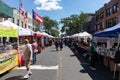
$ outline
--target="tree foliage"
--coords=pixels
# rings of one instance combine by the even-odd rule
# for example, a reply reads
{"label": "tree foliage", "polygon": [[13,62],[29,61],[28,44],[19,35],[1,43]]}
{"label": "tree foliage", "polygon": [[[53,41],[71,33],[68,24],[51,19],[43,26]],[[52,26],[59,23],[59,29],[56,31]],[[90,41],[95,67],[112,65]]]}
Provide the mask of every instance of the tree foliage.
{"label": "tree foliage", "polygon": [[54,33],[50,31],[52,31],[56,29],[56,30],[60,29],[58,27],[58,22],[55,20],[51,19],[47,16],[43,17],[43,24],[45,32],[50,33],[48,34],[52,34]]}
{"label": "tree foliage", "polygon": [[56,29],[51,29],[51,35],[56,36],[54,37],[58,37],[60,32]]}
{"label": "tree foliage", "polygon": [[64,31],[68,34],[66,35],[71,35],[76,33],[83,29],[85,25],[89,18],[89,15],[82,12],[80,12],[82,13],[78,15],[74,14],[69,16],[70,17],[62,18],[60,22],[62,25],[63,23],[62,29],[61,27],[61,32],[65,32]]}

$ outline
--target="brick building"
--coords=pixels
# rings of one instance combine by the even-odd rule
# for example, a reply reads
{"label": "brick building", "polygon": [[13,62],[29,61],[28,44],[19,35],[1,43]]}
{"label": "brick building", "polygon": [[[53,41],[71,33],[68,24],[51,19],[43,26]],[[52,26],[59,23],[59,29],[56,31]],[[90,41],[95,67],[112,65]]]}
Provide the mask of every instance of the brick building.
{"label": "brick building", "polygon": [[92,34],[94,32],[95,20],[95,14],[91,13],[88,14],[89,16],[88,20],[85,26],[85,29],[83,30],[87,31],[87,32]]}
{"label": "brick building", "polygon": [[103,29],[111,27],[115,25],[120,22],[120,0],[112,0],[109,2],[104,4],[104,6],[100,8],[100,9],[95,12],[95,20],[96,24],[95,29],[98,31],[103,30]]}

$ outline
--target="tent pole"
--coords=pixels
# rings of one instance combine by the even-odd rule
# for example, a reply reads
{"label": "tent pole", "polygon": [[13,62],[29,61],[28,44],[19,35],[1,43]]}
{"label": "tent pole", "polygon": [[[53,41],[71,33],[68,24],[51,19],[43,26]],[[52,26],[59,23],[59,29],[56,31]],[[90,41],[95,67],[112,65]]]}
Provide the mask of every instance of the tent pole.
{"label": "tent pole", "polygon": [[119,47],[120,41],[120,33],[118,33],[118,40],[117,49]]}

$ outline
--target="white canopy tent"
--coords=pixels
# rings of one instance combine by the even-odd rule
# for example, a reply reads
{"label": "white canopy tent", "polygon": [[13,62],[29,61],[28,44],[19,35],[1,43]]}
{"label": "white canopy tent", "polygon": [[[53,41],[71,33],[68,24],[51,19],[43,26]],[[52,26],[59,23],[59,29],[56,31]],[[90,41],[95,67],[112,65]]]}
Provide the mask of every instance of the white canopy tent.
{"label": "white canopy tent", "polygon": [[44,36],[48,36],[48,34],[44,32],[40,33],[44,35]]}
{"label": "white canopy tent", "polygon": [[18,37],[18,26],[17,25],[13,23],[8,20],[5,21],[1,22],[0,23],[0,36],[3,37]]}
{"label": "white canopy tent", "polygon": [[33,32],[31,30],[25,29],[21,27],[19,27],[19,36],[29,36],[33,35]]}
{"label": "white canopy tent", "polygon": [[79,33],[79,37],[84,37],[82,38],[87,37],[92,38],[92,35],[88,33],[85,31],[83,33]]}

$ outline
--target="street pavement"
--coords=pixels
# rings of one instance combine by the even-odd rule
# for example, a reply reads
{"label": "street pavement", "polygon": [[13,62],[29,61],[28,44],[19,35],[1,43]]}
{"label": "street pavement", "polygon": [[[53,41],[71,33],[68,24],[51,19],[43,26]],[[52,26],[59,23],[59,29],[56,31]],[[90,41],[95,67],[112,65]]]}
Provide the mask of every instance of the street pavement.
{"label": "street pavement", "polygon": [[65,46],[64,47],[62,51],[56,51],[54,45],[50,47],[48,47],[41,52],[41,53],[37,55],[37,63],[33,65],[31,65],[31,70],[33,74],[31,75],[29,79],[24,79],[23,76],[24,75],[26,71],[24,66],[22,67],[15,68],[15,69],[11,71],[4,74],[5,75],[0,76],[0,80],[113,80],[112,77],[112,72],[111,72],[106,68],[101,65],[97,65],[97,69],[98,70],[94,71],[89,68],[88,62],[89,63],[87,59],[83,57],[81,53],[78,53],[76,56],[69,47]]}

